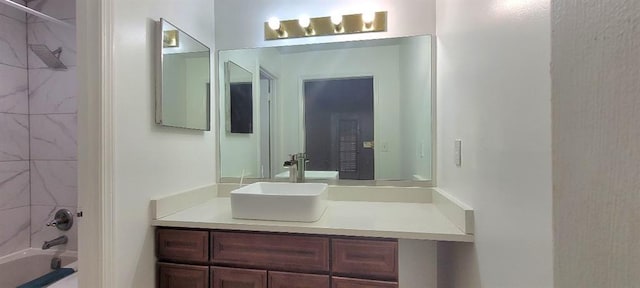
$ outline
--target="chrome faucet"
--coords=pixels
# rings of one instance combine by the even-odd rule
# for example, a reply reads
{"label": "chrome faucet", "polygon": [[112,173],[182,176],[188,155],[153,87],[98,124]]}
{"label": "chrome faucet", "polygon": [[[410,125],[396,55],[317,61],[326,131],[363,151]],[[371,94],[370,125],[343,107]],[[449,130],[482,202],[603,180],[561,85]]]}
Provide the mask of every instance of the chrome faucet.
{"label": "chrome faucet", "polygon": [[284,166],[289,168],[289,178],[290,182],[295,183],[300,183],[305,182],[306,163],[310,161],[307,158],[306,153],[298,153],[296,154],[292,154],[290,160],[284,162]]}
{"label": "chrome faucet", "polygon": [[55,246],[66,244],[68,241],[68,240],[67,236],[64,235],[49,241],[44,241],[44,243],[42,247],[43,250],[49,249]]}

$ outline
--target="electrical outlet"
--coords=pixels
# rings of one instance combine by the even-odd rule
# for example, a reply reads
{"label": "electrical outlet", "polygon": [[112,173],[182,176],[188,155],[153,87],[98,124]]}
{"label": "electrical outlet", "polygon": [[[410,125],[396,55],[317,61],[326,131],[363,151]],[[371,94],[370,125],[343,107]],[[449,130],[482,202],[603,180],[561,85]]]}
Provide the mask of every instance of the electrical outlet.
{"label": "electrical outlet", "polygon": [[457,167],[461,167],[462,161],[461,162],[462,158],[461,151],[462,140],[458,139],[456,141],[455,139],[454,150],[454,154],[455,164]]}

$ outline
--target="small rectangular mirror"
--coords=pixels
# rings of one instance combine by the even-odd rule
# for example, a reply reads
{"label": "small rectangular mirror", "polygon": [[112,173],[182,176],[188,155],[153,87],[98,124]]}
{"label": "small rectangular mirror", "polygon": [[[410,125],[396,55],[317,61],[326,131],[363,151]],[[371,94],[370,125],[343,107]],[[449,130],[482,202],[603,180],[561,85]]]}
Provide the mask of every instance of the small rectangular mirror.
{"label": "small rectangular mirror", "polygon": [[210,48],[162,18],[157,23],[157,47],[156,92],[156,123],[165,126],[210,131]]}
{"label": "small rectangular mirror", "polygon": [[249,134],[253,133],[253,74],[232,61],[227,61],[225,64],[225,84],[226,112],[227,116],[226,118],[227,132],[234,133],[242,133]]}

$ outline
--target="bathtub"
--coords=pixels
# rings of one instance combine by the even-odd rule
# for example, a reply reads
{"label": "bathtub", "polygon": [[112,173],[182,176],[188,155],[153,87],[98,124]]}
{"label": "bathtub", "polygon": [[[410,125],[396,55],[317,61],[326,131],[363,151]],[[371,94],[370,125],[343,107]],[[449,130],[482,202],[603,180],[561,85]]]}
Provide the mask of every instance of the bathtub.
{"label": "bathtub", "polygon": [[[51,259],[54,257],[61,257],[62,267],[72,268],[77,271],[77,252],[45,250],[30,248],[6,256],[0,257],[0,288],[14,288],[22,284],[46,274],[52,271],[50,268]],[[77,282],[73,283],[69,286],[61,286],[56,284],[62,284],[64,279],[66,283],[72,282],[65,278],[48,287],[56,287],[60,288],[73,287],[77,286]],[[75,279],[77,272],[67,277]]]}

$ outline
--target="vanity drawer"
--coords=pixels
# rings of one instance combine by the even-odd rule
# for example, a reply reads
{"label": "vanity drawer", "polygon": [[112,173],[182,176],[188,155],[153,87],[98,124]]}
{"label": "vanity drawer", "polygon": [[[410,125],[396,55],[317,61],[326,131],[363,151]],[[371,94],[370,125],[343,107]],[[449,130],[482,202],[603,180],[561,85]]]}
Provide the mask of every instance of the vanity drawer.
{"label": "vanity drawer", "polygon": [[310,236],[299,236],[276,234],[242,233],[237,232],[212,232],[212,246],[211,251],[212,262],[217,264],[238,265],[249,267],[297,272],[329,272],[329,239],[324,237]]}
{"label": "vanity drawer", "polygon": [[399,287],[397,282],[390,282],[370,280],[354,279],[339,277],[332,277],[332,288],[397,288]]}
{"label": "vanity drawer", "polygon": [[324,275],[302,274],[298,273],[278,272],[274,272],[268,271],[268,287],[271,288],[330,288],[330,279],[328,275]]}
{"label": "vanity drawer", "polygon": [[209,237],[208,231],[189,230],[158,228],[156,234],[157,244],[157,255],[159,259],[187,263],[208,263],[209,251],[208,247]]}
{"label": "vanity drawer", "polygon": [[157,287],[162,288],[209,288],[209,266],[198,266],[181,264],[165,263],[158,263],[158,283]]}
{"label": "vanity drawer", "polygon": [[241,269],[236,268],[212,267],[211,270],[211,288],[267,288],[267,271],[263,270]]}
{"label": "vanity drawer", "polygon": [[332,270],[334,274],[344,276],[350,276],[388,280],[398,280],[398,247],[397,240],[372,240],[350,239],[332,239]]}

